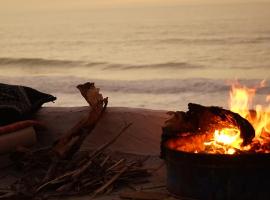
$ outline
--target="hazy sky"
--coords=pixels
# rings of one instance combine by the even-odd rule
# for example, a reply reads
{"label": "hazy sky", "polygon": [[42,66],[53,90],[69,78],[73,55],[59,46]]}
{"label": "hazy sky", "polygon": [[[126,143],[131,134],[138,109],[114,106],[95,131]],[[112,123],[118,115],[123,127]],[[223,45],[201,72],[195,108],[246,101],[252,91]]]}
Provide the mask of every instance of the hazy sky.
{"label": "hazy sky", "polygon": [[0,0],[1,5],[0,10],[8,10],[41,9],[61,9],[84,8],[95,8],[118,7],[124,7],[129,6],[127,7],[140,6],[168,6],[188,4],[207,4],[212,3],[216,4],[231,3],[245,3],[250,2],[254,3],[265,2],[270,2],[270,0]]}

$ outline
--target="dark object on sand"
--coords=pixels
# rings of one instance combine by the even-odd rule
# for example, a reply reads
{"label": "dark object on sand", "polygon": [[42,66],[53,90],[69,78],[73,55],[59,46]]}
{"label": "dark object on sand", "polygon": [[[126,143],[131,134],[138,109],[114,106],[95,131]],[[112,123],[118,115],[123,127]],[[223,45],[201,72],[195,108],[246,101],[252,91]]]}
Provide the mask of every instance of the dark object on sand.
{"label": "dark object on sand", "polygon": [[27,119],[28,118],[44,104],[44,103],[57,100],[55,99],[57,98],[53,96],[45,93],[43,93],[29,87],[14,85],[9,85],[0,83],[0,126],[4,125],[21,120]]}

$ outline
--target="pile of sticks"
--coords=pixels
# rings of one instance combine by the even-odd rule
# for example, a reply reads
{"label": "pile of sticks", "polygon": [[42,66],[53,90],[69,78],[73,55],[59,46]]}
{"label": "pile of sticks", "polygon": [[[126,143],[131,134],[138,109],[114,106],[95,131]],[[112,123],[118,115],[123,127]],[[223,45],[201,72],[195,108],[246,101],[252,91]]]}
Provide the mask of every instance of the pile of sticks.
{"label": "pile of sticks", "polygon": [[122,158],[117,158],[107,151],[108,147],[116,141],[132,124],[126,124],[122,130],[111,140],[93,151],[79,151],[84,140],[94,128],[104,112],[107,106],[108,98],[103,98],[98,88],[95,88],[94,83],[87,83],[82,85],[77,86],[83,96],[90,105],[89,115],[81,119],[71,130],[66,133],[49,148],[33,151],[22,148],[18,149],[11,157],[14,162],[15,166],[23,171],[23,176],[20,178],[6,190],[0,190],[0,199],[47,199],[58,196],[83,195],[89,195],[93,198],[101,194],[107,194],[111,192],[116,188],[124,184],[132,183],[133,181],[144,180],[150,175],[150,172],[142,167],[144,160],[129,160]]}

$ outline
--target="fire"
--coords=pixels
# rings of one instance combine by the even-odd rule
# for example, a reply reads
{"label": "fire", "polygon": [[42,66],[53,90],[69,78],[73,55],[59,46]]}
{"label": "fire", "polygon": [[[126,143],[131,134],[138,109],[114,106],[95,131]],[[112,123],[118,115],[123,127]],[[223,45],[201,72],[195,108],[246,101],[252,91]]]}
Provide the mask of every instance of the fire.
{"label": "fire", "polygon": [[[253,88],[248,88],[244,86],[242,86],[238,83],[237,83],[233,85],[230,94],[230,99],[229,103],[230,107],[230,110],[241,115],[241,116],[249,121],[253,126],[255,130],[256,134],[256,138],[259,139],[261,135],[264,131],[269,132],[270,132],[269,126],[270,124],[269,112],[270,110],[270,104],[265,110],[262,105],[257,105],[255,106],[256,116],[252,117],[250,110],[251,109],[255,109],[251,106],[253,106],[253,100],[255,96],[257,87]],[[266,82],[262,81],[259,87],[264,87]],[[266,102],[269,102],[270,98],[268,95],[266,98]]]}
{"label": "fire", "polygon": [[231,111],[239,114],[244,118],[248,119],[250,115],[250,113],[249,111],[253,101],[253,99],[255,95],[256,89],[254,88],[248,88],[244,86],[242,86],[237,83],[235,84],[233,84],[231,88],[229,104],[230,108]]}
{"label": "fire", "polygon": [[242,139],[240,137],[240,133],[239,129],[235,129],[225,128],[227,129],[223,129],[220,131],[216,130],[214,134],[215,141],[221,143],[225,145],[229,145],[235,147],[235,148],[240,146],[241,145],[238,145],[242,143]]}
{"label": "fire", "polygon": [[[253,126],[255,130],[255,138],[253,139],[253,143],[257,143],[263,144],[266,137],[270,137],[270,124],[270,104],[265,108],[261,105],[257,105],[253,108],[253,101],[258,87],[254,88],[248,88],[237,83],[232,85],[231,89],[230,94],[229,106],[231,111],[239,114],[244,118],[248,120]],[[212,140],[204,143],[207,152],[212,153],[217,153],[219,152],[227,154],[234,154],[238,150],[244,151],[249,150],[252,146],[252,144],[246,147],[241,147],[242,141],[240,137],[240,130],[234,127],[232,128],[227,128],[219,130],[215,130]],[[270,103],[270,94],[266,98],[266,102]],[[263,87],[265,82],[262,82],[259,87]],[[250,112],[251,109],[255,109],[255,112]]]}
{"label": "fire", "polygon": [[240,130],[237,128],[225,128],[220,130],[215,130],[213,137],[213,139],[208,142],[204,142],[205,147],[206,147],[205,151],[207,151],[209,153],[235,154],[236,150],[241,148],[241,145],[243,141],[241,137],[240,139]]}

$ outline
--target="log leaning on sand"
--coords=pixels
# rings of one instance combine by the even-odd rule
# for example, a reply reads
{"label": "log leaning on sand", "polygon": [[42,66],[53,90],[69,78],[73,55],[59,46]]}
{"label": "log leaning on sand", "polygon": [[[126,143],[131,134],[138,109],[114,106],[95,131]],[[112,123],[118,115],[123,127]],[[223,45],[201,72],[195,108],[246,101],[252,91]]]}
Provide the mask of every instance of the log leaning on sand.
{"label": "log leaning on sand", "polygon": [[59,167],[59,163],[63,160],[72,158],[75,153],[79,150],[86,137],[90,134],[95,127],[98,122],[105,111],[107,107],[108,102],[108,98],[103,98],[102,94],[99,92],[99,88],[95,87],[94,83],[87,82],[87,83],[76,86],[80,91],[82,95],[89,104],[89,111],[88,115],[81,118],[79,120],[70,130],[66,132],[58,139],[53,144],[50,151],[51,163],[45,176],[42,181],[44,183],[56,176],[56,172]]}
{"label": "log leaning on sand", "polygon": [[108,102],[108,98],[103,98],[99,92],[99,88],[95,88],[94,83],[87,83],[76,86],[80,91],[82,95],[88,103],[90,107],[89,108],[89,112],[88,116],[83,117],[67,132],[60,137],[55,143],[52,148],[52,154],[58,159],[66,159],[73,156],[73,155],[80,147],[85,139],[91,132],[95,127],[98,122],[101,118],[102,115],[105,111],[107,107]]}

